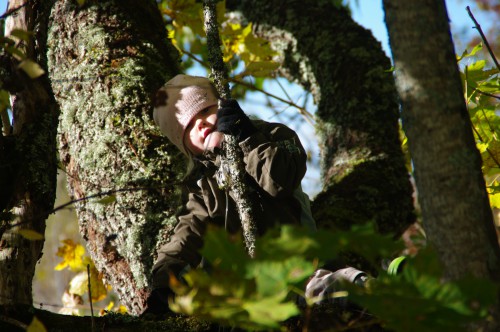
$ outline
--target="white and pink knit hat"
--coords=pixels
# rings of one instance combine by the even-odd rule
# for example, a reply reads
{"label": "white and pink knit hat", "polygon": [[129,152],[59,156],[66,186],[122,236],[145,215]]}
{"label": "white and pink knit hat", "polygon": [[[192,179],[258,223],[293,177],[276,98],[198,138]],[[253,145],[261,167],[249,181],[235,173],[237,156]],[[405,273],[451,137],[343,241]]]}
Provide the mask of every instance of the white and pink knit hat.
{"label": "white and pink knit hat", "polygon": [[155,123],[159,126],[162,133],[166,135],[170,141],[180,149],[184,154],[188,155],[187,151],[183,143],[183,139],[185,131],[191,120],[201,111],[212,106],[217,105],[218,101],[215,90],[210,80],[206,78],[202,77],[179,74],[167,82],[163,87],[158,90],[155,100],[155,106],[153,115]]}

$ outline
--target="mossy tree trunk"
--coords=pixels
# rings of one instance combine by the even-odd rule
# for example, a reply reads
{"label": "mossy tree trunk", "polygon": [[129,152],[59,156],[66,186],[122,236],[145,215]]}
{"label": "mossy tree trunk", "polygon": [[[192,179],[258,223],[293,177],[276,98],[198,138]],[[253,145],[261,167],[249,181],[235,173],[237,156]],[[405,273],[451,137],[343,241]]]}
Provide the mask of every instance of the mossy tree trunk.
{"label": "mossy tree trunk", "polygon": [[[56,134],[58,109],[50,90],[49,83],[46,75],[33,80],[17,68],[18,61],[12,60],[3,63],[5,76],[2,77],[2,88],[10,90],[12,103],[13,123],[11,128],[4,128],[4,134],[0,138],[0,183],[1,187],[0,208],[0,306],[32,305],[32,281],[36,264],[42,253],[43,241],[24,238],[19,234],[23,230],[34,231],[43,235],[45,231],[45,221],[53,207],[55,198],[56,178]],[[27,0],[11,0],[8,9],[22,8],[8,18],[6,24],[6,36],[14,29],[28,30],[37,32],[20,47],[28,57],[43,64],[44,59],[40,52],[44,47],[43,27],[45,23],[43,15],[37,15],[36,6],[23,6]],[[9,219],[9,214],[14,214],[14,219]]]}
{"label": "mossy tree trunk", "polygon": [[444,1],[398,1],[384,0],[387,24],[394,57],[398,88],[402,103],[403,126],[408,138],[410,151],[415,168],[415,177],[425,230],[431,244],[436,248],[447,278],[456,279],[470,275],[497,280],[500,276],[500,251],[481,167],[481,158],[475,144],[468,112],[465,103],[448,22],[448,18]]}
{"label": "mossy tree trunk", "polygon": [[81,8],[75,1],[65,0],[56,2],[52,10],[48,39],[48,64],[53,90],[61,109],[58,137],[60,158],[68,173],[70,194],[75,200],[108,191],[123,190],[112,195],[116,200],[104,204],[97,199],[83,200],[76,204],[80,229],[95,264],[118,294],[130,313],[137,314],[143,311],[150,285],[149,277],[156,245],[165,241],[175,221],[174,214],[181,205],[175,184],[182,175],[184,168],[183,160],[176,148],[161,137],[152,120],[151,96],[166,80],[178,73],[178,54],[167,39],[165,27],[154,1],[117,0],[89,1]]}
{"label": "mossy tree trunk", "polygon": [[281,0],[243,1],[243,11],[247,18],[254,23],[259,34],[270,41],[273,47],[283,53],[282,74],[311,91],[318,106],[317,117],[317,130],[320,136],[322,166],[323,190],[316,198],[313,205],[313,213],[320,227],[345,227],[374,220],[380,232],[399,234],[414,220],[412,196],[412,190],[401,149],[398,128],[398,101],[390,62],[371,33],[355,23],[344,8],[333,5],[331,1],[305,0],[288,0],[285,5]]}

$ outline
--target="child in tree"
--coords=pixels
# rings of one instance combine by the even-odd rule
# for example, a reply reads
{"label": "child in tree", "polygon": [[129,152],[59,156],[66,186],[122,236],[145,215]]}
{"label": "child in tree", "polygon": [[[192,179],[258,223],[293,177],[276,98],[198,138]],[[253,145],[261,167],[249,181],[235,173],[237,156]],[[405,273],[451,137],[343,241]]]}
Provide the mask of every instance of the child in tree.
{"label": "child in tree", "polygon": [[[184,75],[177,75],[158,91],[155,102],[154,120],[161,130],[189,159],[189,171],[185,181],[185,190],[187,201],[171,240],[158,251],[158,258],[153,268],[153,289],[148,301],[148,312],[159,313],[168,311],[168,297],[174,295],[169,287],[169,275],[173,274],[179,279],[191,268],[203,267],[205,263],[199,252],[203,244],[203,236],[209,223],[223,227],[230,233],[240,232],[241,224],[235,202],[231,193],[219,188],[217,180],[220,161],[220,149],[225,134],[235,135],[243,153],[247,184],[250,188],[250,198],[255,203],[254,219],[257,223],[258,236],[274,226],[285,224],[302,225],[314,231],[316,225],[311,215],[308,196],[302,191],[300,183],[306,171],[306,153],[294,131],[282,124],[249,119],[235,100],[222,100],[218,109],[218,95],[213,85],[207,78]],[[330,271],[318,270],[309,285],[309,296],[325,295],[334,275]],[[359,270],[339,272],[351,281],[364,274]]]}

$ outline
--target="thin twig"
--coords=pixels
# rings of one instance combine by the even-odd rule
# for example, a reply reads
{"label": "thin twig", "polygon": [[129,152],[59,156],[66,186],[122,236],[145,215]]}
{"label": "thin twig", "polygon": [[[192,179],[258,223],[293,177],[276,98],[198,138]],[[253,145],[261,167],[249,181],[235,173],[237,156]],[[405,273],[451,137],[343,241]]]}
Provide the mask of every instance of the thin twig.
{"label": "thin twig", "polygon": [[91,328],[92,332],[96,331],[95,330],[95,324],[94,317],[92,300],[91,283],[90,264],[87,264],[88,283],[89,300],[91,313]]}
{"label": "thin twig", "polygon": [[235,79],[229,78],[229,81],[242,85],[246,87],[262,93],[281,102],[293,107],[297,109],[301,115],[305,118],[307,122],[313,126],[314,126],[313,118],[314,119],[313,115],[304,108],[288,100],[286,100],[278,96],[272,94],[266,91],[256,87],[253,85],[244,81],[237,80]]}
{"label": "thin twig", "polygon": [[15,8],[8,10],[3,14],[0,17],[0,19],[3,19],[11,15],[12,15],[24,7],[27,6],[30,1],[28,0],[26,2],[19,6]]}
{"label": "thin twig", "polygon": [[[164,185],[156,187],[146,187],[128,188],[116,189],[97,193],[97,194],[86,196],[78,199],[72,200],[62,204],[46,213],[48,214],[52,214],[67,207],[68,206],[79,202],[86,201],[91,199],[98,198],[105,196],[108,196],[115,193],[126,192],[131,192],[136,191],[147,190],[164,189],[165,187]],[[13,228],[25,224],[29,222],[29,220],[27,221],[19,222],[15,224],[9,225],[8,228]],[[177,182],[172,182],[172,185],[177,185]]]}
{"label": "thin twig", "polygon": [[478,93],[492,98],[499,99],[500,101],[500,96],[499,96],[485,92],[475,87],[469,85],[467,85],[475,91],[473,92],[478,92]]}
{"label": "thin twig", "polygon": [[482,30],[479,24],[472,13],[469,6],[467,6],[466,9],[469,15],[473,21],[475,25],[476,28],[480,34],[483,41],[488,51],[498,70],[500,70],[500,65],[497,60],[489,44],[487,39]]}

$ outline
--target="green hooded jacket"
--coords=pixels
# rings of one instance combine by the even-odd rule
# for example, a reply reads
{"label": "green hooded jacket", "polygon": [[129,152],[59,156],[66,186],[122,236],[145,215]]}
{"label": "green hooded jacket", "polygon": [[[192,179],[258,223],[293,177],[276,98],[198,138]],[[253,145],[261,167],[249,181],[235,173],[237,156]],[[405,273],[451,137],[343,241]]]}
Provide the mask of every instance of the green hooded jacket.
{"label": "green hooded jacket", "polygon": [[[254,120],[257,131],[239,144],[244,154],[247,182],[250,186],[250,194],[255,210],[254,219],[257,223],[258,235],[262,235],[267,230],[277,225],[288,224],[302,225],[315,231],[315,223],[311,215],[308,196],[303,192],[300,185],[306,171],[307,155],[296,133],[285,125]],[[153,268],[153,289],[168,288],[169,274],[172,273],[179,278],[187,269],[199,267],[202,260],[199,251],[203,245],[203,236],[209,223],[225,228],[231,234],[241,230],[241,224],[234,199],[231,193],[219,188],[217,181],[219,169],[219,156],[215,153],[208,153],[203,159],[197,160],[195,169],[186,180],[185,191],[187,203],[179,217],[179,221],[169,242],[159,249],[157,260]]]}

